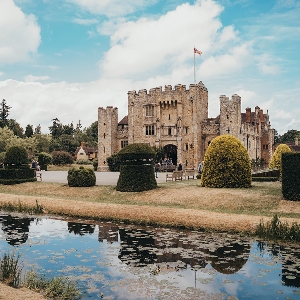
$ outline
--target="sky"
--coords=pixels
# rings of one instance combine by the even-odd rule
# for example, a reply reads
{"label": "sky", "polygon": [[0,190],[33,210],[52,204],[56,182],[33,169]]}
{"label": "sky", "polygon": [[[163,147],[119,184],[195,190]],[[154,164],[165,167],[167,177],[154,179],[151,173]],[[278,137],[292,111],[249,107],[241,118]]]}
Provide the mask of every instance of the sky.
{"label": "sky", "polygon": [[[219,96],[238,94],[242,99],[242,113],[248,107],[258,106],[269,114],[272,127],[282,134],[292,129],[300,130],[300,0],[127,0],[0,0],[0,100],[4,99],[11,108],[9,118],[15,119],[24,129],[28,123],[34,127],[40,124],[43,133],[48,133],[53,119],[57,118],[64,124],[80,122],[84,128],[97,120],[98,107],[117,106],[120,120],[127,114],[127,91],[149,89],[160,86],[182,84],[188,86],[201,80],[208,89],[209,117],[216,117],[219,113]],[[201,56],[197,54],[195,58],[195,79],[194,74],[194,47],[203,52]]]}

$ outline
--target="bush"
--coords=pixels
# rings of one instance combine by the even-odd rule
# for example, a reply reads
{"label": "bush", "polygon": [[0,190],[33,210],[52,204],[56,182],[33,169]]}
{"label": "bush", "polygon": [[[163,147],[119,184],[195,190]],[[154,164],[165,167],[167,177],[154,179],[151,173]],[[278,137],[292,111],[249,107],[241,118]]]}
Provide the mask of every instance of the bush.
{"label": "bush", "polygon": [[79,169],[77,169],[73,168],[68,171],[67,181],[68,179],[68,185],[72,187],[86,187],[95,186],[96,182],[96,178],[94,170],[85,168],[81,166]]}
{"label": "bush", "polygon": [[251,170],[250,159],[247,150],[237,138],[231,135],[222,135],[212,140],[206,152],[204,159],[204,166],[201,181],[202,186],[217,188],[232,188],[251,187]]}
{"label": "bush", "polygon": [[38,161],[40,165],[48,165],[52,163],[52,156],[49,154],[45,152],[40,152],[42,153],[39,153],[38,157]]}
{"label": "bush", "polygon": [[28,154],[25,148],[21,146],[11,146],[6,152],[5,156],[4,163],[10,165],[10,166],[19,167],[19,166],[29,164],[29,161]]}
{"label": "bush", "polygon": [[290,148],[285,144],[280,144],[276,149],[272,156],[271,160],[269,164],[269,168],[272,169],[276,169],[280,170],[280,175],[282,172],[281,164],[282,158],[282,153],[291,152],[292,152]]}
{"label": "bush", "polygon": [[300,199],[300,153],[296,153],[284,152],[286,153],[282,153],[282,193],[284,198],[288,200],[295,200],[299,201]]}
{"label": "bush", "polygon": [[154,169],[154,165],[153,160],[155,156],[155,151],[149,146],[145,144],[130,144],[122,149],[118,154],[121,162],[120,171],[120,175],[118,180],[116,189],[119,191],[128,192],[136,192],[148,190],[153,189],[157,187],[157,183],[155,179]]}
{"label": "bush", "polygon": [[78,161],[77,159],[75,163],[79,165],[91,165],[94,163],[92,161],[88,160],[79,159]]}
{"label": "bush", "polygon": [[93,167],[94,171],[97,171],[98,165],[98,159],[94,159],[93,162]]}
{"label": "bush", "polygon": [[0,152],[0,164],[4,162],[5,158],[6,152]]}
{"label": "bush", "polygon": [[51,153],[52,157],[52,164],[55,165],[59,165],[72,164],[74,160],[73,159],[72,155],[70,153],[63,151],[54,151]]}
{"label": "bush", "polygon": [[119,154],[113,154],[113,155],[107,158],[107,162],[109,167],[109,170],[112,172],[118,172],[120,171],[120,167],[121,163],[120,158],[118,155]]}

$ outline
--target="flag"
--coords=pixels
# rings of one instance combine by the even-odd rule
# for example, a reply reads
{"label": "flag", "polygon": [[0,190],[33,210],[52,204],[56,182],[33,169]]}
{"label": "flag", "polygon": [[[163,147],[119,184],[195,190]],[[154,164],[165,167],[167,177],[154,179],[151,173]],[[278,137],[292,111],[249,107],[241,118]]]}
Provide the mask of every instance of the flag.
{"label": "flag", "polygon": [[194,53],[196,53],[200,55],[203,53],[195,48],[194,49]]}

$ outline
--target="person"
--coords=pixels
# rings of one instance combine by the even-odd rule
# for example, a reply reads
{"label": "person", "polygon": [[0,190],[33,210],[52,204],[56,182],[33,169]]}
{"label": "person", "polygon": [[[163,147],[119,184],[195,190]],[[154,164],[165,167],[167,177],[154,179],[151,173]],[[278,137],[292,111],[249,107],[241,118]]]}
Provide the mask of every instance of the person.
{"label": "person", "polygon": [[201,175],[202,174],[204,163],[204,161],[201,161],[198,167],[198,171]]}
{"label": "person", "polygon": [[157,163],[155,166],[156,179],[157,177],[158,179],[158,170],[159,172],[160,163]]}
{"label": "person", "polygon": [[179,162],[178,167],[178,171],[182,171],[182,164],[183,163]]}
{"label": "person", "polygon": [[38,162],[36,162],[36,168],[35,166],[36,171],[40,171],[40,169],[41,171],[40,166]]}
{"label": "person", "polygon": [[34,160],[32,160],[32,163],[31,167],[32,169],[36,169],[36,161]]}

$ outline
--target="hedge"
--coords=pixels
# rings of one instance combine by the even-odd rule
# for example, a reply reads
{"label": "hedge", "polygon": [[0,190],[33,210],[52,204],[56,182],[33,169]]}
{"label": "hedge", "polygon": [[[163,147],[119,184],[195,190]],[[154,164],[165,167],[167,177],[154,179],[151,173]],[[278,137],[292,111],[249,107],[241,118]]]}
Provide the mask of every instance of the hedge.
{"label": "hedge", "polygon": [[300,153],[286,152],[282,154],[282,193],[284,198],[288,200],[294,200],[299,201],[300,199]]}
{"label": "hedge", "polygon": [[82,167],[78,169],[73,168],[68,171],[67,181],[68,179],[68,185],[72,187],[88,187],[95,186],[96,182],[96,177],[95,173],[93,169],[89,169]]}

